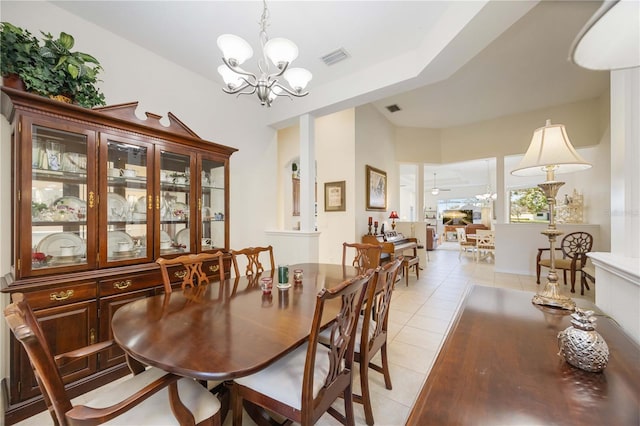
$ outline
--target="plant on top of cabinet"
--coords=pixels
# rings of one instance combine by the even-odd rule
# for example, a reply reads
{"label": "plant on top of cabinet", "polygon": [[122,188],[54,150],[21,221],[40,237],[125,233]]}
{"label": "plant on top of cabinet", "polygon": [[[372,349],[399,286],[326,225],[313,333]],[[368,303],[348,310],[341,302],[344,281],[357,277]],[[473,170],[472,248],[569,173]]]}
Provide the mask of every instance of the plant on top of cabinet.
{"label": "plant on top of cabinet", "polygon": [[98,81],[98,75],[102,68],[98,60],[89,54],[81,52],[70,52],[75,43],[74,37],[62,31],[56,40],[51,34],[43,32],[44,44],[40,49],[40,54],[53,72],[51,76],[53,81],[57,85],[55,93],[48,93],[52,95],[61,95],[69,97],[79,105],[88,108],[105,105],[105,97],[95,86]]}
{"label": "plant on top of cabinet", "polygon": [[43,96],[75,103],[83,107],[89,108],[106,105],[104,96],[96,86],[99,80],[98,75],[102,68],[97,59],[87,53],[71,51],[75,43],[73,36],[62,31],[56,40],[50,33],[41,32],[44,38],[42,47],[39,40],[26,30],[4,21],[0,25],[0,73],[7,84],[14,80],[17,75],[24,85],[9,84],[12,87],[28,91]]}
{"label": "plant on top of cabinet", "polygon": [[[0,73],[5,81],[4,84],[7,85],[8,77],[15,80],[19,79],[23,81],[22,76],[27,73],[32,73],[35,66],[40,58],[39,53],[39,43],[36,37],[29,32],[19,27],[17,27],[7,22],[2,22],[0,25]],[[24,87],[15,87],[23,89],[24,91]]]}

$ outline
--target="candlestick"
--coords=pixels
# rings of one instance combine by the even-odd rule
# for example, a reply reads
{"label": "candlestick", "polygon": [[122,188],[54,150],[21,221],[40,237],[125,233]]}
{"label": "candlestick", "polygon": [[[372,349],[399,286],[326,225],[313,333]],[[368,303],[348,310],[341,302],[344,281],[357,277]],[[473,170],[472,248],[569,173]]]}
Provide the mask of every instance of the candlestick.
{"label": "candlestick", "polygon": [[374,224],[374,234],[377,235],[378,231],[377,233],[378,225],[378,221],[375,221]]}

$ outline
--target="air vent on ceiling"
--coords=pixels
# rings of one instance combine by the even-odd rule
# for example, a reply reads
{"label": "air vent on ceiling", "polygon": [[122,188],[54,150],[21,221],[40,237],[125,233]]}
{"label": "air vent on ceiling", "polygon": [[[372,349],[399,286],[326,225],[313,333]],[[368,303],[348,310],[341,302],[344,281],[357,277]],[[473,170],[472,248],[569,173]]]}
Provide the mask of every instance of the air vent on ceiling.
{"label": "air vent on ceiling", "polygon": [[397,104],[393,104],[393,105],[386,106],[387,110],[391,113],[393,113],[401,110],[401,109]]}
{"label": "air vent on ceiling", "polygon": [[349,56],[348,52],[343,48],[339,48],[341,49],[336,50],[321,57],[321,59],[327,66],[333,65],[348,58]]}

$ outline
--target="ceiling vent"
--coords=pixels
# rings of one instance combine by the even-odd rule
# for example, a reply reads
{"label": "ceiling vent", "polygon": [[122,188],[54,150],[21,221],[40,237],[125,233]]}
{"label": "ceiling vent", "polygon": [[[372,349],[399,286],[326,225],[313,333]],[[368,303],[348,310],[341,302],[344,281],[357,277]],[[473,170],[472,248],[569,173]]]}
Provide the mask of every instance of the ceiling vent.
{"label": "ceiling vent", "polygon": [[336,50],[321,57],[321,60],[328,66],[333,65],[346,59],[350,56],[344,48],[339,48],[341,49]]}
{"label": "ceiling vent", "polygon": [[391,113],[393,113],[401,110],[401,109],[397,104],[393,104],[393,105],[386,106],[386,109]]}

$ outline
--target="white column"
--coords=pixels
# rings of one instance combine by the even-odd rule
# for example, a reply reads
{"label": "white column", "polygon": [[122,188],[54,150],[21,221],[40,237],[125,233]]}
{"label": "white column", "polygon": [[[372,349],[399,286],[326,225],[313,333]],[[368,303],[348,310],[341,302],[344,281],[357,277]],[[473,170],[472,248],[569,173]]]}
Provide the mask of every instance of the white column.
{"label": "white column", "polygon": [[640,162],[640,124],[638,118],[640,114],[640,68],[611,72],[611,228],[611,250],[612,254],[635,258],[640,257],[640,193],[640,171],[638,166]]}
{"label": "white column", "polygon": [[596,281],[595,298],[596,304],[601,310],[615,319],[630,337],[640,344],[640,238],[640,172],[638,166],[640,162],[640,126],[638,118],[640,114],[640,68],[636,68],[611,72],[611,238],[611,253],[594,252],[590,254],[596,270]]}
{"label": "white column", "polygon": [[506,190],[505,181],[505,175],[504,156],[496,156],[496,192],[498,195],[494,205],[496,218],[496,223],[507,223],[506,216],[507,218],[507,210],[509,194]]}
{"label": "white column", "polygon": [[299,120],[300,138],[300,168],[301,172],[300,181],[300,209],[301,231],[315,231],[315,182],[316,178],[315,139],[315,120],[309,113],[301,116]]}
{"label": "white column", "polygon": [[424,176],[424,164],[422,163],[417,164],[416,183],[416,217],[415,221],[419,223],[425,223],[425,199]]}

